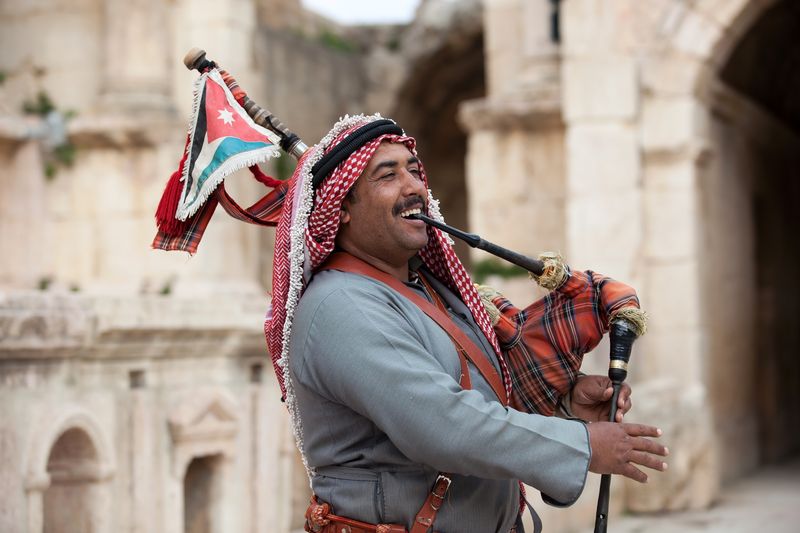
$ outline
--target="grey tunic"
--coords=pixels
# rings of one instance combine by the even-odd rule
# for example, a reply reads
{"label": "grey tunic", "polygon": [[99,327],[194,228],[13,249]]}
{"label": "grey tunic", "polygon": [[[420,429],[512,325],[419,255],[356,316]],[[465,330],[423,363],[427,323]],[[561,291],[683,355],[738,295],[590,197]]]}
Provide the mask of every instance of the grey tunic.
{"label": "grey tunic", "polygon": [[[290,348],[290,369],[303,428],[304,450],[311,467],[317,471],[311,482],[318,499],[330,503],[336,514],[371,523],[399,523],[409,528],[432,486],[439,471],[455,474],[447,499],[432,528],[442,533],[507,533],[515,523],[519,504],[518,479],[544,492],[560,504],[569,505],[579,497],[585,482],[590,456],[587,428],[580,422],[523,413],[502,406],[478,370],[469,364],[473,390],[462,390],[458,382],[461,364],[451,339],[414,304],[384,284],[351,272],[325,271],[315,275],[301,299],[294,318]],[[432,283],[451,309],[453,319],[497,366],[493,351],[462,302],[434,279]]]}

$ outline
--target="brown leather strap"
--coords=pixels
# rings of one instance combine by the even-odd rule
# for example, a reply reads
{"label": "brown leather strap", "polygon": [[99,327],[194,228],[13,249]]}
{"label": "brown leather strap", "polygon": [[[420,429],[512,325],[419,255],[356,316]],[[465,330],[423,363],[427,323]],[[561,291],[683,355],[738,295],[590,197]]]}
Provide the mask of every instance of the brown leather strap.
{"label": "brown leather strap", "polygon": [[452,481],[449,474],[440,473],[437,478],[431,491],[422,507],[417,514],[411,529],[409,533],[426,533],[432,526],[439,510],[444,502],[444,499]]}
{"label": "brown leather strap", "polygon": [[315,496],[312,496],[311,501],[305,515],[306,519],[304,531],[312,533],[408,533],[405,527],[401,525],[391,524],[379,524],[375,525],[335,515],[330,512],[330,505],[326,503],[319,504]]}
{"label": "brown leather strap", "polygon": [[[459,357],[461,368],[461,373],[459,383],[463,389],[467,390],[472,389],[471,379],[468,368],[467,361],[467,356],[465,351],[453,337],[448,334],[456,349]],[[424,277],[420,275],[420,279],[427,290],[438,309],[447,315],[447,310],[439,295],[438,294]]]}
{"label": "brown leather strap", "polygon": [[[396,278],[349,254],[342,252],[338,252],[331,255],[327,261],[321,266],[319,270],[337,270],[365,275],[389,286],[411,301],[440,326],[450,337],[458,348],[476,367],[489,384],[503,405],[509,405],[504,385],[497,372],[486,356],[452,320],[447,312],[443,311],[423,297],[416,293]],[[469,375],[468,371],[464,373],[468,380]]]}

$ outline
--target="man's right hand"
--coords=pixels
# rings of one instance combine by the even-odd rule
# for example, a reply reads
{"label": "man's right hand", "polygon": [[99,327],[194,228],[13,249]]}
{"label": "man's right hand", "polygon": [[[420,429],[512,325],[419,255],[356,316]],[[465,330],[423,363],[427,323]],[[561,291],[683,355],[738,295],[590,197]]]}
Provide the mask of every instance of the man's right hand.
{"label": "man's right hand", "polygon": [[639,465],[660,471],[666,470],[668,465],[657,456],[667,456],[669,452],[666,447],[646,437],[661,437],[661,430],[656,427],[633,423],[594,422],[587,425],[592,453],[589,471],[601,474],[618,474],[642,483],[647,483],[647,475],[634,465]]}

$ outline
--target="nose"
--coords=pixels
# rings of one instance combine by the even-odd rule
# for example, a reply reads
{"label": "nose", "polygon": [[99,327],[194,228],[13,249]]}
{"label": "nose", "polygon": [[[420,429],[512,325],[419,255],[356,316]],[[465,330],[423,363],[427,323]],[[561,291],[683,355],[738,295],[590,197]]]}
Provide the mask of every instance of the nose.
{"label": "nose", "polygon": [[407,169],[402,169],[403,183],[403,191],[405,195],[415,194],[420,195],[424,198],[427,193],[424,182],[419,175],[413,173]]}

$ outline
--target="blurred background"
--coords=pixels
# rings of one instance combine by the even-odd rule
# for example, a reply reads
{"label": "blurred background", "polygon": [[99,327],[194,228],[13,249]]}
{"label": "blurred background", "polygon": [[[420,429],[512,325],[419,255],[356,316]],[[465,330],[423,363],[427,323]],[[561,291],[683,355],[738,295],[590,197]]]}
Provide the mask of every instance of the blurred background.
{"label": "blurred background", "polygon": [[[800,4],[794,0],[426,0],[406,2],[302,2],[298,0],[0,0],[0,530],[6,532],[300,532],[309,492],[264,343],[262,327],[269,296],[274,230],[241,224],[218,210],[196,256],[152,251],[153,216],[164,185],[180,160],[196,76],[180,60],[195,45],[233,74],[254,100],[272,111],[311,145],[344,113],[382,112],[415,136],[446,220],[524,254],[557,249],[574,268],[597,270],[638,288],[651,330],[637,344],[631,366],[634,408],[629,418],[659,425],[671,452],[669,471],[644,486],[613,480],[611,531],[795,531],[800,514],[800,290],[792,282],[800,273],[800,179]],[[477,278],[497,286],[520,306],[541,295],[521,273],[461,247],[459,251]],[[590,531],[599,480],[592,474],[583,496],[571,509],[550,509],[534,498],[549,532]],[[266,192],[245,173],[227,178],[226,187],[241,204]],[[607,346],[585,359],[584,371],[606,373]],[[286,179],[295,165],[285,156],[270,164],[271,174]]]}

